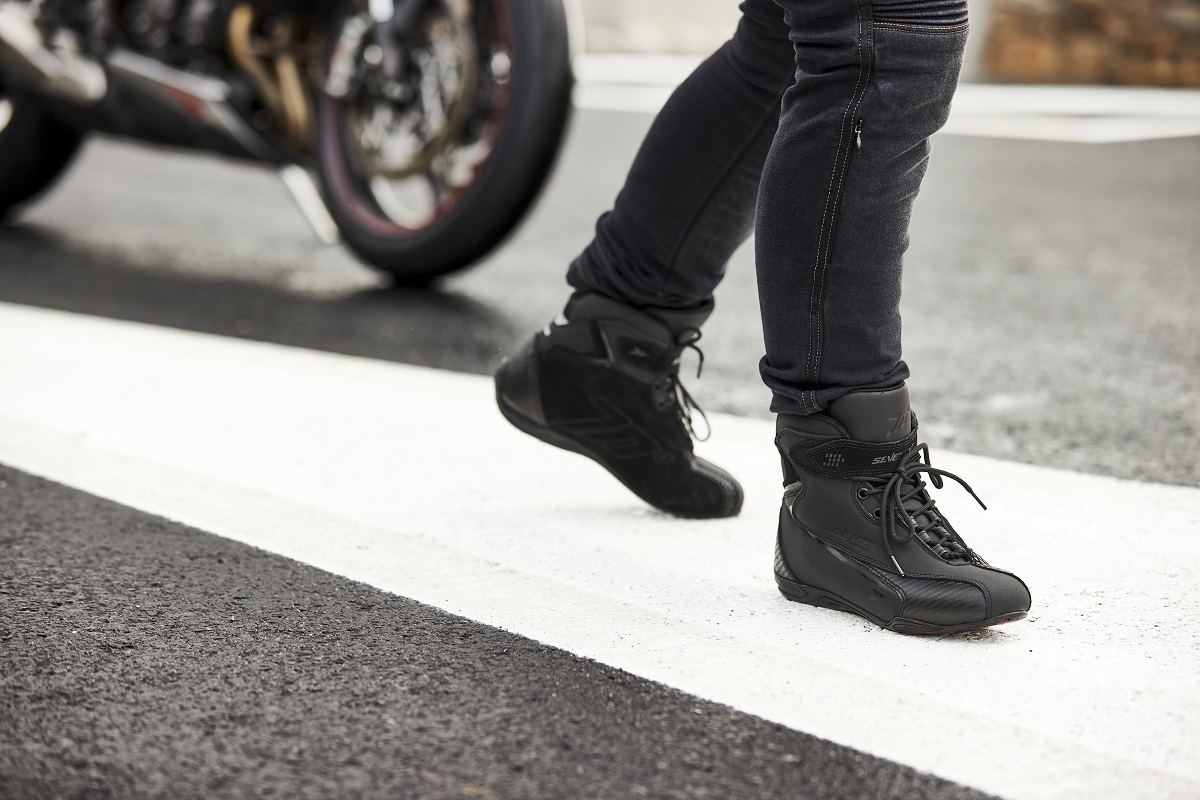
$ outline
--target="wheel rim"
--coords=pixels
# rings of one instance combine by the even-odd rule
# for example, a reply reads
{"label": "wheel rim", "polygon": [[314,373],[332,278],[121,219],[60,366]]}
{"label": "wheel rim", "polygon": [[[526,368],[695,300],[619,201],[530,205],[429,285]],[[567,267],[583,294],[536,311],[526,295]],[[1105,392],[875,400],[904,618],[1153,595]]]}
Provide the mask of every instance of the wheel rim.
{"label": "wheel rim", "polygon": [[328,165],[331,188],[359,226],[380,236],[411,235],[432,227],[454,210],[477,182],[494,149],[508,104],[513,52],[507,9],[501,0],[440,0],[421,18],[419,39],[405,51],[402,75],[371,76],[372,63],[382,60],[369,43],[360,48],[359,60],[363,67],[357,91],[342,99],[324,97],[322,158]]}

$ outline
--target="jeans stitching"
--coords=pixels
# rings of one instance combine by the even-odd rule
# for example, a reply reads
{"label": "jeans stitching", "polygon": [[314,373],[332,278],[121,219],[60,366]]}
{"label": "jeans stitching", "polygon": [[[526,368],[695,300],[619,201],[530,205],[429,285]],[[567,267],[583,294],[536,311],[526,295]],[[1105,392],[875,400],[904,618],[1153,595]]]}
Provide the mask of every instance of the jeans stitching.
{"label": "jeans stitching", "polygon": [[908,25],[896,23],[874,23],[872,28],[879,29],[891,29],[906,32],[912,32],[939,35],[949,35],[961,33],[969,29],[969,23],[964,23],[950,27],[925,26],[915,25]]}
{"label": "jeans stitching", "polygon": [[[846,176],[852,157],[852,149],[847,146],[847,153],[842,165],[838,183],[838,188],[831,207],[830,233],[825,245],[825,256],[823,260],[826,268],[822,271],[821,303],[821,317],[823,321],[823,302],[829,265],[832,255],[832,247],[835,238],[840,199],[845,187]],[[856,119],[861,108],[870,85],[873,69],[873,47],[868,30],[867,45],[867,74],[862,86],[862,95],[852,102],[854,109],[850,119]],[[823,328],[819,326],[816,353],[816,364],[818,371],[823,347]],[[863,35],[860,23],[860,49]]]}
{"label": "jeans stitching", "polygon": [[[826,218],[829,212],[829,200],[833,193],[833,186],[837,173],[837,165],[840,158],[843,143],[846,117],[852,105],[862,79],[861,30],[861,7],[856,4],[859,28],[859,72],[851,100],[843,113],[838,136],[838,143],[821,221],[814,265],[812,286],[810,290],[807,364],[811,367],[810,372],[814,383],[818,380],[816,375],[818,368],[814,340],[814,325],[819,329],[821,322],[817,308],[817,296],[822,246],[824,239]],[[814,414],[817,410],[815,400],[810,403],[808,395],[814,391],[801,393],[801,400],[806,411]]]}
{"label": "jeans stitching", "polygon": [[[808,361],[811,366],[810,374],[815,384],[819,379],[819,351],[821,337],[823,298],[819,296],[818,285],[823,293],[825,272],[822,268],[822,252],[825,241],[826,218],[829,218],[832,238],[832,217],[836,212],[832,211],[831,200],[834,195],[834,186],[845,138],[846,120],[852,109],[860,105],[859,91],[864,91],[870,75],[870,66],[868,62],[868,77],[865,83],[863,77],[863,23],[861,2],[855,2],[858,24],[859,72],[852,95],[843,113],[838,136],[838,144],[822,216],[813,273],[813,287],[810,293],[810,318],[808,334]],[[818,412],[814,391],[801,393],[802,405],[812,413]],[[817,345],[814,345],[814,326],[816,330]],[[841,189],[840,185],[836,193],[840,197]],[[810,404],[809,393],[814,397]],[[849,160],[847,152],[847,165]]]}

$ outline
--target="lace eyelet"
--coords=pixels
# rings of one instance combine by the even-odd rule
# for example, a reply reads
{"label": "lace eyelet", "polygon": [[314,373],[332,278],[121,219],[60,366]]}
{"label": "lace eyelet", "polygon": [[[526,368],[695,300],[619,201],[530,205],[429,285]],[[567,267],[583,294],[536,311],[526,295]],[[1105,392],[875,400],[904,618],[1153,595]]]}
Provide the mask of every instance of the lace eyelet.
{"label": "lace eyelet", "polygon": [[857,495],[860,500],[865,500],[869,495],[869,491],[864,487],[860,487],[858,490]]}
{"label": "lace eyelet", "polygon": [[875,508],[871,515],[877,520],[882,518],[882,513],[880,508]]}

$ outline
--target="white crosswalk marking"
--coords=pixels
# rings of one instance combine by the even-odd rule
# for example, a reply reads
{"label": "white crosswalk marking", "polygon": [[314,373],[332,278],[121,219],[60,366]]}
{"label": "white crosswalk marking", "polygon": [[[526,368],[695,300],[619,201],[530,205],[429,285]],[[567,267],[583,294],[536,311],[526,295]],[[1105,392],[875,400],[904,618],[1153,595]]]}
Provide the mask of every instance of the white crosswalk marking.
{"label": "white crosswalk marking", "polygon": [[490,382],[483,378],[0,304],[0,462],[504,628],[772,720],[1010,798],[1186,798],[1200,794],[1200,692],[1196,679],[1200,652],[1200,490],[1134,483],[951,454],[934,455],[936,463],[968,478],[994,508],[985,515],[948,492],[945,502],[981,553],[1027,578],[1036,603],[1029,620],[1002,629],[934,640],[888,634],[845,614],[787,604],[776,592],[769,572],[780,483],[767,422],[714,415],[715,441],[703,452],[745,480],[746,510],[738,519],[699,523],[673,520],[648,510],[590,462],[534,441],[509,428],[492,406]]}

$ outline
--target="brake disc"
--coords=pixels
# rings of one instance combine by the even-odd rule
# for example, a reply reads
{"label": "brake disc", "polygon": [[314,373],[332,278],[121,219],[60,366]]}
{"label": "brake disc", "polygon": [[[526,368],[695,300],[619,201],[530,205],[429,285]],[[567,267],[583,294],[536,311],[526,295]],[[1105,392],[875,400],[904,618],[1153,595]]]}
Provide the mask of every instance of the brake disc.
{"label": "brake disc", "polygon": [[396,48],[389,55],[372,34],[392,35],[388,32],[363,31],[357,51],[356,90],[350,90],[348,121],[354,150],[365,174],[395,181],[430,172],[440,155],[458,138],[467,122],[477,84],[479,58],[470,3],[465,0],[442,0],[432,3],[403,41],[387,43]]}

